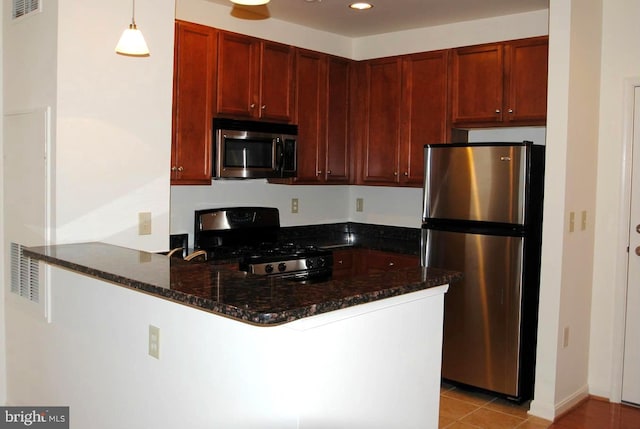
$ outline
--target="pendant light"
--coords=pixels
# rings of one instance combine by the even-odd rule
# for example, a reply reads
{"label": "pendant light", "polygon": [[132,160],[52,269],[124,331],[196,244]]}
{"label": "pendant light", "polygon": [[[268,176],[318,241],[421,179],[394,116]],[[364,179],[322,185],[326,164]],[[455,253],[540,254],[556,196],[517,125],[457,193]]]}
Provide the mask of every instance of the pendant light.
{"label": "pendant light", "polygon": [[127,29],[125,29],[115,49],[116,53],[123,55],[141,57],[150,55],[149,50],[141,31],[137,29],[135,22],[135,0],[133,0],[132,22]]}
{"label": "pendant light", "polygon": [[268,4],[270,0],[230,0],[232,3],[240,5],[251,6],[256,6]]}

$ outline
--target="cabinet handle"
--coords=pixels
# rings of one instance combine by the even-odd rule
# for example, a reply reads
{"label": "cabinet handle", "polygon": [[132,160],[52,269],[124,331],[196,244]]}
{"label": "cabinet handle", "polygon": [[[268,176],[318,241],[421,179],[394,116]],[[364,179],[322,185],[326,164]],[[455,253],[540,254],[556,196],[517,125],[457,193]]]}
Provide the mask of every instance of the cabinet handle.
{"label": "cabinet handle", "polygon": [[181,166],[176,169],[180,172],[181,172],[185,169]]}
{"label": "cabinet handle", "polygon": [[404,172],[404,176],[408,177],[409,173],[408,175],[408,172]]}
{"label": "cabinet handle", "polygon": [[339,264],[343,264],[343,260],[339,260],[338,263]]}
{"label": "cabinet handle", "polygon": [[398,172],[396,171],[394,171],[393,175],[396,176],[398,176]]}
{"label": "cabinet handle", "polygon": [[513,114],[514,113],[513,109],[509,109],[508,112],[508,113]]}
{"label": "cabinet handle", "polygon": [[387,265],[391,267],[395,265],[395,263],[393,262],[388,262],[390,263]]}
{"label": "cabinet handle", "polygon": [[331,170],[327,170],[327,174],[329,175],[333,174],[331,172]]}
{"label": "cabinet handle", "polygon": [[262,110],[266,110],[266,105],[262,105],[261,108]]}
{"label": "cabinet handle", "polygon": [[496,114],[500,114],[501,112],[501,110],[500,109],[496,109],[495,112]]}
{"label": "cabinet handle", "polygon": [[251,103],[253,104],[250,104],[250,108],[253,109],[255,108],[255,103]]}
{"label": "cabinet handle", "polygon": [[171,171],[175,171],[173,172],[177,171],[177,167],[176,166],[172,166],[171,169]]}
{"label": "cabinet handle", "polygon": [[321,175],[323,172],[322,170],[318,170],[317,173],[317,175]]}

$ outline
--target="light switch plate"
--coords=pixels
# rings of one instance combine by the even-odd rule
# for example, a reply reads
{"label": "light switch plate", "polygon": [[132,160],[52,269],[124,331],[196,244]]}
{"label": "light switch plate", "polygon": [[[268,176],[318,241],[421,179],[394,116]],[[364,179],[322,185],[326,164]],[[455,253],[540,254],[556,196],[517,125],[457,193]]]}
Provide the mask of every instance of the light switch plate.
{"label": "light switch plate", "polygon": [[150,235],[152,232],[152,219],[151,212],[141,212],[137,214],[139,219],[138,218],[139,235]]}
{"label": "light switch plate", "polygon": [[158,327],[149,324],[148,348],[148,354],[154,358],[159,359],[159,338],[160,332]]}

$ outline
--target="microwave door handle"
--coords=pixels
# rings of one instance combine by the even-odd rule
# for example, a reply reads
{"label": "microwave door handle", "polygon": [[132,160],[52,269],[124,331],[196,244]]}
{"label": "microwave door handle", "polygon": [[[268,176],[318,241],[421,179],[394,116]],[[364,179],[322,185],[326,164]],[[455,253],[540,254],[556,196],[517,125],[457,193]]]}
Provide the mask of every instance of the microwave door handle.
{"label": "microwave door handle", "polygon": [[284,163],[284,145],[280,138],[276,138],[275,140],[276,154],[276,171],[279,176],[282,177],[283,173]]}

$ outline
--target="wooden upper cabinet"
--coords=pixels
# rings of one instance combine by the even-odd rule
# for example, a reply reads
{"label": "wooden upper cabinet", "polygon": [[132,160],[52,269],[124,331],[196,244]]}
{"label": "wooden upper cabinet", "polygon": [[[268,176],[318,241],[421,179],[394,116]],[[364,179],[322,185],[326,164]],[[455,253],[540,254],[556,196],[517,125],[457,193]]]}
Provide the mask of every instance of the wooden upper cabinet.
{"label": "wooden upper cabinet", "polygon": [[452,68],[452,120],[454,124],[461,123],[497,123],[502,121],[503,97],[503,72],[504,66],[503,47],[500,43],[473,47],[453,49]]}
{"label": "wooden upper cabinet", "polygon": [[354,100],[356,104],[364,103],[365,114],[364,131],[360,156],[362,175],[361,179],[363,183],[393,184],[398,182],[399,171],[400,127],[400,109],[402,82],[402,64],[399,56],[382,59],[367,61],[365,68],[365,91],[364,96]]}
{"label": "wooden upper cabinet", "polygon": [[350,81],[351,61],[343,58],[329,56],[327,61],[328,75],[327,103],[328,109],[326,120],[327,127],[326,138],[326,181],[333,183],[348,183],[350,179],[349,115],[350,95]]}
{"label": "wooden upper cabinet", "polygon": [[225,31],[220,31],[218,46],[218,75],[216,111],[218,115],[242,118],[291,122],[294,116],[293,110],[294,92],[294,49],[290,46]]}
{"label": "wooden upper cabinet", "polygon": [[294,117],[293,113],[295,84],[294,65],[295,49],[290,46],[267,41],[261,41],[260,93],[260,104],[259,117],[263,119],[288,122],[292,121]]}
{"label": "wooden upper cabinet", "polygon": [[349,179],[349,151],[347,134],[348,130],[349,76],[350,60],[340,58],[316,52],[298,49],[296,56],[296,99],[297,123],[299,128],[298,137],[297,159],[298,173],[295,183],[347,183]]}
{"label": "wooden upper cabinet", "polygon": [[452,121],[454,126],[544,125],[546,121],[546,111],[548,40],[547,36],[454,49],[452,56],[452,72],[451,103]]}
{"label": "wooden upper cabinet", "polygon": [[298,129],[297,152],[297,177],[295,181],[301,183],[321,183],[324,177],[323,173],[325,154],[326,123],[325,119],[327,108],[326,102],[327,84],[327,66],[326,55],[314,52],[298,49],[296,56],[296,74],[297,86],[296,103]]}
{"label": "wooden upper cabinet", "polygon": [[215,95],[217,31],[209,27],[181,21],[177,21],[174,60],[173,117],[171,164],[171,184],[211,184],[212,119]]}
{"label": "wooden upper cabinet", "polygon": [[359,153],[361,168],[361,182],[368,184],[386,184],[421,187],[423,183],[424,169],[424,145],[428,143],[439,143],[447,141],[447,93],[448,50],[369,61],[365,68],[366,83],[363,96],[357,98],[364,100],[366,104],[364,124],[361,137],[362,147]]}
{"label": "wooden upper cabinet", "polygon": [[506,120],[513,124],[526,122],[540,124],[546,123],[548,68],[548,37],[543,37],[514,41],[506,45],[506,57],[508,61],[507,79],[505,79],[507,86],[505,90],[508,95]]}
{"label": "wooden upper cabinet", "polygon": [[403,60],[403,72],[402,131],[401,158],[400,162],[401,170],[400,183],[410,186],[422,187],[424,175],[424,144],[441,143],[448,141],[447,131],[449,127],[447,122],[448,116],[448,88],[447,84],[449,51],[445,50],[406,56]]}

